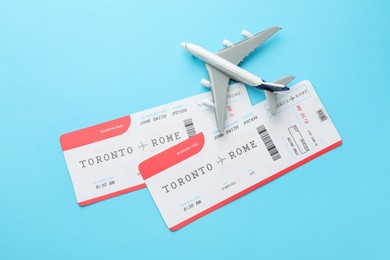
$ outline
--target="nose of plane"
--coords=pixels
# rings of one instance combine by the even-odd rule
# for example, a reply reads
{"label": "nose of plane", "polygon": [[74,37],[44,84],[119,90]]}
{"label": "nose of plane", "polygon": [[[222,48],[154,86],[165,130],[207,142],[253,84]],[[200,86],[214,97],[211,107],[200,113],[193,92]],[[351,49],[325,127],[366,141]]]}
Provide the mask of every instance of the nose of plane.
{"label": "nose of plane", "polygon": [[182,42],[181,45],[183,48],[187,49],[186,44],[187,46],[187,42]]}

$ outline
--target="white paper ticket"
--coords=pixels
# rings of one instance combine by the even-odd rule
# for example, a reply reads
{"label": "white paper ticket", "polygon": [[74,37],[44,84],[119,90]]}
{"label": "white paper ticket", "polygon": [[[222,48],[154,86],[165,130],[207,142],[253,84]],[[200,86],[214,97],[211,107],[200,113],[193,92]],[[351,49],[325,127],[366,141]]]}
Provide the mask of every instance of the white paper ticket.
{"label": "white paper ticket", "polygon": [[[83,206],[116,196],[145,187],[144,182],[138,171],[139,163],[153,155],[196,134],[205,129],[215,124],[215,115],[211,109],[203,105],[203,99],[211,99],[211,93],[205,93],[154,108],[83,129],[68,133],[61,136],[60,140],[76,196],[78,204]],[[249,110],[251,105],[245,86],[241,84],[230,85],[227,97],[227,117],[231,117]]]}
{"label": "white paper ticket", "polygon": [[278,100],[278,112],[275,117],[269,114],[266,100],[260,103],[245,113],[228,121],[225,127],[226,133],[223,137],[217,132],[215,126],[188,139],[152,157],[140,164],[139,169],[152,196],[165,222],[170,230],[176,230],[278,177],[336,147],[341,145],[341,139],[329,116],[309,81],[303,81],[292,87],[290,91],[280,96]]}

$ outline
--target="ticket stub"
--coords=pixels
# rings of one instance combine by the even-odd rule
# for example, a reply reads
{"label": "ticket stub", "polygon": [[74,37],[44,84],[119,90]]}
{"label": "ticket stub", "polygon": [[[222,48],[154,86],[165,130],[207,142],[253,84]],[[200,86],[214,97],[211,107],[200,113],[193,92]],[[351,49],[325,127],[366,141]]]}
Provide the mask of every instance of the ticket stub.
{"label": "ticket stub", "polygon": [[[215,116],[213,111],[203,104],[203,100],[212,98],[210,92],[205,93],[154,108],[83,129],[65,134],[60,137],[61,145],[73,185],[78,205],[83,206],[116,196],[145,187],[144,182],[138,171],[139,163],[153,155],[162,151],[167,148],[184,140],[215,124]],[[230,85],[227,97],[227,117],[231,117],[249,110],[251,105],[245,86],[241,84]]]}
{"label": "ticket stub", "polygon": [[342,141],[338,133],[321,102],[309,81],[302,81],[291,88],[291,90],[278,98],[278,113],[274,116],[270,115],[266,101],[260,103],[242,115],[237,116],[225,125],[226,134],[222,136],[217,132],[215,127],[206,130],[146,160],[139,165],[140,172],[161,214],[169,229],[174,231],[282,175],[303,164],[340,145]]}

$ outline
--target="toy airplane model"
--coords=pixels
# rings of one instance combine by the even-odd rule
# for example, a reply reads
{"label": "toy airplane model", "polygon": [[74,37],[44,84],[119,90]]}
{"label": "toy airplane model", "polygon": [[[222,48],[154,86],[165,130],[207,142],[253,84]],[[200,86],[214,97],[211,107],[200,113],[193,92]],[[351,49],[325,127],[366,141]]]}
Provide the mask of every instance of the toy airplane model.
{"label": "toy airplane model", "polygon": [[206,63],[206,67],[210,81],[202,79],[200,83],[206,87],[211,88],[212,91],[213,103],[205,99],[204,104],[210,107],[213,107],[215,112],[218,131],[224,134],[224,127],[226,104],[226,96],[229,82],[231,79],[259,89],[265,90],[266,95],[270,108],[271,114],[275,115],[276,111],[276,107],[277,93],[281,91],[286,91],[290,89],[286,85],[294,79],[294,76],[288,76],[273,82],[266,82],[259,77],[239,67],[238,64],[265,41],[281,28],[274,26],[257,34],[253,35],[244,29],[241,34],[247,39],[234,44],[226,40],[222,41],[226,48],[214,53],[194,44],[183,42],[181,46],[193,55]]}

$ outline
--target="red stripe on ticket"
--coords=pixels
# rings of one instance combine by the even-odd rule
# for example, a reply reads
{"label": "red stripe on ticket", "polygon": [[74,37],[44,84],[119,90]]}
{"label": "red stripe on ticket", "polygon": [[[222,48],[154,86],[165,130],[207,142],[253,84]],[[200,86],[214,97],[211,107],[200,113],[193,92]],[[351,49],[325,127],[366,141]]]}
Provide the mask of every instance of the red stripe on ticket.
{"label": "red stripe on ticket", "polygon": [[127,116],[120,118],[103,123],[82,129],[62,135],[60,138],[62,149],[64,151],[72,149],[93,143],[111,138],[122,134],[126,132],[130,126],[131,120],[130,116]]}
{"label": "red stripe on ticket", "polygon": [[192,156],[200,152],[203,148],[205,139],[203,133],[200,133],[186,140],[167,150],[156,155],[141,163],[138,168],[142,176],[145,180],[166,169],[178,163],[183,161]]}

